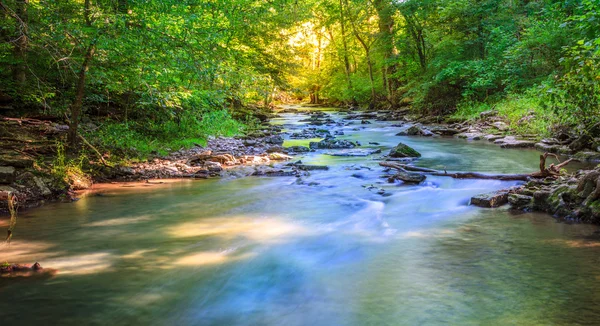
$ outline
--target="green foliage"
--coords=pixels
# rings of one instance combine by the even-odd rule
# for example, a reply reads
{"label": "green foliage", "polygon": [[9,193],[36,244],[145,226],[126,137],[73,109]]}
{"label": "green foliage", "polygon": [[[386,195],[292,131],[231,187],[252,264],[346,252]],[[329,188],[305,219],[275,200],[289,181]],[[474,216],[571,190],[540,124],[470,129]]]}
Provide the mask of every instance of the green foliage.
{"label": "green foliage", "polygon": [[78,157],[74,158],[69,158],[66,153],[64,144],[60,142],[57,142],[56,147],[56,155],[53,162],[51,163],[50,172],[58,178],[67,182],[74,176],[85,176],[86,174],[84,168],[85,163],[88,159],[85,153],[81,152]]}
{"label": "green foliage", "polygon": [[598,23],[600,19],[600,4],[596,1],[583,1],[578,8],[580,14],[572,16],[563,26],[577,29],[579,39],[571,45],[565,47],[564,55],[560,60],[565,72],[546,88],[550,104],[556,113],[567,123],[576,124],[582,122],[587,126],[600,121],[600,28]]}
{"label": "green foliage", "polygon": [[190,148],[197,144],[205,145],[209,136],[237,136],[245,130],[245,125],[233,119],[227,110],[214,110],[214,111],[194,113],[190,111],[184,111],[181,115],[178,122],[174,120],[159,121],[141,120],[137,121],[121,122],[110,120],[105,122],[95,131],[90,136],[97,138],[99,143],[111,150],[128,158],[145,158],[152,154],[165,155],[169,152],[183,148]]}
{"label": "green foliage", "polygon": [[538,95],[539,91],[536,87],[520,94],[510,94],[500,99],[483,102],[463,102],[459,103],[456,111],[451,117],[463,119],[475,119],[479,117],[480,113],[492,110],[496,110],[499,116],[508,122],[510,129],[518,133],[525,134],[535,134],[541,137],[548,136],[558,122],[560,121],[558,116],[551,111],[546,109],[543,104],[543,100]]}

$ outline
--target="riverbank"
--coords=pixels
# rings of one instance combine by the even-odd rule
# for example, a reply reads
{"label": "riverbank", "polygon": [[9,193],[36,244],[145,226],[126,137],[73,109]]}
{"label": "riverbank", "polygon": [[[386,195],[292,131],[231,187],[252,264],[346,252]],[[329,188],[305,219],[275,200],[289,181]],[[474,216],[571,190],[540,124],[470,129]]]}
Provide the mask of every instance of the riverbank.
{"label": "riverbank", "polygon": [[[589,153],[590,149],[583,147],[581,137],[571,134],[540,140],[532,135],[523,137],[514,136],[503,121],[493,112],[485,112],[476,120],[439,122],[431,117],[416,117],[407,110],[363,112],[356,108],[342,109],[343,114],[334,119],[331,115],[320,110],[298,106],[287,106],[276,111],[271,117],[286,113],[299,114],[305,118],[298,121],[304,125],[299,131],[290,132],[280,125],[266,123],[251,133],[241,137],[233,138],[220,137],[209,139],[206,146],[197,145],[190,149],[183,149],[165,156],[155,157],[144,162],[109,166],[96,162],[87,175],[72,174],[60,177],[41,168],[30,158],[24,156],[22,161],[7,159],[8,155],[4,153],[2,161],[3,169],[11,171],[4,177],[1,191],[17,193],[22,208],[36,207],[48,201],[76,199],[73,190],[87,189],[92,183],[138,181],[171,178],[202,179],[225,176],[242,177],[256,175],[278,176],[305,175],[310,169],[326,169],[326,166],[310,166],[300,163],[279,164],[296,155],[323,149],[335,149],[339,151],[332,155],[368,157],[381,152],[379,148],[362,148],[359,142],[343,139],[344,133],[338,128],[356,125],[355,130],[360,130],[375,121],[395,121],[392,126],[400,130],[395,136],[420,137],[452,137],[465,139],[469,141],[489,141],[503,148],[535,148],[549,153],[554,149],[563,154],[574,154],[575,147],[583,150],[573,156],[582,158],[582,153]],[[36,128],[38,135],[43,128],[46,146],[56,146],[56,141],[68,128],[52,122],[4,120],[14,127],[27,129]],[[315,140],[306,146],[290,145],[283,147],[285,139],[294,141]],[[585,157],[594,161],[597,153]],[[595,218],[583,218],[591,222]],[[14,145],[11,150],[17,151]]]}

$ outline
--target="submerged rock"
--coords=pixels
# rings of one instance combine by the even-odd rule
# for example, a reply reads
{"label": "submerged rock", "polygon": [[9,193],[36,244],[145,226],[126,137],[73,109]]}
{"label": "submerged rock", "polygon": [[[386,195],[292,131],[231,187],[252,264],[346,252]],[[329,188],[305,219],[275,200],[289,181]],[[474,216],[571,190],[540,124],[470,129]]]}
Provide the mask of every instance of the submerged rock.
{"label": "submerged rock", "polygon": [[344,149],[353,148],[357,146],[357,144],[347,140],[341,140],[333,138],[328,138],[318,142],[310,142],[308,146],[312,149]]}
{"label": "submerged rock", "polygon": [[420,153],[409,146],[402,143],[399,143],[399,144],[390,150],[389,156],[393,158],[418,157],[422,157]]}
{"label": "submerged rock", "polygon": [[509,192],[504,190],[499,191],[483,194],[478,195],[471,198],[471,205],[487,208],[493,208],[501,206],[508,203],[508,198]]}
{"label": "submerged rock", "polygon": [[303,146],[290,146],[292,147],[288,147],[285,149],[289,152],[287,153],[305,153],[310,151],[311,150],[307,147]]}
{"label": "submerged rock", "polygon": [[334,152],[329,152],[324,154],[332,156],[355,157],[361,157],[368,156],[374,154],[381,153],[381,149],[346,149],[338,151]]}

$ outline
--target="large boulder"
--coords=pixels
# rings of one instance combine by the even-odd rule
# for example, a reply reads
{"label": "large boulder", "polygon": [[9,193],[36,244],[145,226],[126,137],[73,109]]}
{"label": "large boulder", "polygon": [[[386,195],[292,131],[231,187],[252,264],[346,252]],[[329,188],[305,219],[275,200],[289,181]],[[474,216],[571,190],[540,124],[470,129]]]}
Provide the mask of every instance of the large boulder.
{"label": "large boulder", "polygon": [[405,144],[401,143],[399,143],[399,144],[390,150],[389,156],[395,158],[416,157],[421,157],[420,153],[409,146]]}

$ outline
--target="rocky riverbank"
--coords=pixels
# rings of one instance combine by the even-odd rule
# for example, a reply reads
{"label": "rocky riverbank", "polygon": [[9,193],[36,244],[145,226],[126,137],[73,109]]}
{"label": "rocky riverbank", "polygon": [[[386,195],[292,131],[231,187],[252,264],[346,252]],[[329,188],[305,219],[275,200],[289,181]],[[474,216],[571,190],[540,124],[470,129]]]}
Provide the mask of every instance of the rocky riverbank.
{"label": "rocky riverbank", "polygon": [[573,174],[564,175],[557,178],[533,179],[523,185],[491,193],[478,195],[471,199],[471,204],[478,206],[494,208],[508,204],[513,209],[524,211],[536,211],[548,213],[558,218],[573,221],[600,224],[600,167],[587,170],[580,170]]}
{"label": "rocky riverbank", "polygon": [[[554,138],[539,140],[532,135],[518,136],[511,135],[507,125],[493,112],[485,112],[477,120],[457,122],[453,121],[439,122],[437,118],[412,116],[408,110],[366,112],[351,108],[339,117],[321,111],[301,110],[286,108],[276,113],[298,113],[306,117],[298,121],[305,125],[300,130],[284,133],[282,126],[266,124],[242,137],[232,138],[212,138],[205,147],[199,146],[174,152],[164,157],[156,157],[144,162],[118,166],[94,165],[92,176],[94,182],[133,181],[170,178],[186,178],[203,179],[228,175],[236,177],[256,175],[261,176],[302,176],[312,170],[327,168],[318,166],[306,166],[300,162],[283,164],[295,155],[317,150],[332,150],[328,155],[341,156],[369,156],[381,152],[381,149],[366,148],[358,149],[363,145],[356,141],[336,138],[343,135],[342,127],[354,126],[358,130],[375,121],[399,121],[393,126],[399,129],[398,136],[431,137],[452,137],[493,142],[504,148],[532,148],[574,156],[581,160],[593,161],[600,156],[593,148],[599,139],[589,136],[579,136],[574,133],[563,132]],[[5,118],[0,125],[0,131],[4,136],[17,135],[7,145],[3,145],[0,154],[0,193],[16,193],[21,207],[33,207],[46,201],[60,199],[71,200],[72,190],[85,188],[92,184],[86,177],[62,179],[40,168],[34,160],[41,158],[47,159],[55,154],[58,141],[69,128],[50,121],[9,119]],[[490,204],[484,196],[481,206],[495,206],[508,201],[511,194],[514,201],[525,209],[537,209],[536,205],[520,205],[526,201],[523,196],[517,201],[515,195],[526,196],[532,191],[511,189],[503,193]],[[381,159],[392,161],[418,157],[418,153],[400,143]],[[389,178],[410,183],[418,183],[426,179],[414,171],[406,171]],[[309,146],[295,146],[283,147],[284,139],[323,139],[310,142]],[[478,204],[478,199],[474,198],[471,203]],[[589,221],[594,218],[582,218]],[[553,214],[554,209],[547,209]]]}
{"label": "rocky riverbank", "polygon": [[[562,155],[575,158],[579,161],[595,163],[600,162],[600,123],[582,132],[564,129],[556,132],[553,137],[540,139],[539,136],[531,134],[519,135],[510,129],[509,124],[497,115],[495,111],[482,112],[478,119],[457,122],[452,119],[441,120],[436,117],[419,117],[412,115],[407,111],[381,111],[371,117],[378,120],[394,120],[403,121],[397,126],[406,128],[396,135],[401,136],[410,136],[433,137],[451,136],[472,141],[489,141],[503,148],[534,148],[540,151]],[[522,122],[526,122],[527,117],[523,117]]]}

